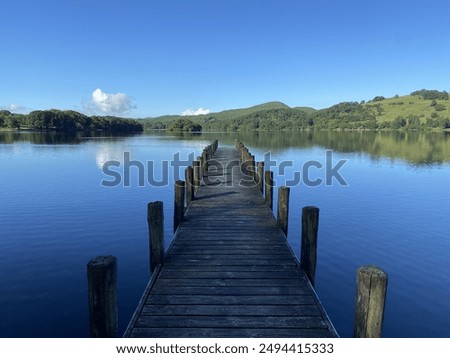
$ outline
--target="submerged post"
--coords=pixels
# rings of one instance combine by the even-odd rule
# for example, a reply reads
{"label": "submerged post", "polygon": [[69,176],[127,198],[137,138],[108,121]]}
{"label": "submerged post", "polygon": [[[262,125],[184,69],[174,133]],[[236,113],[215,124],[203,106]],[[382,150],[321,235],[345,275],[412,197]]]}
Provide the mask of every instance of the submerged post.
{"label": "submerged post", "polygon": [[319,215],[319,208],[312,206],[302,208],[302,223],[301,246],[301,255],[300,262],[313,287],[315,282],[315,276],[317,256],[317,239]]}
{"label": "submerged post", "polygon": [[174,200],[174,224],[173,231],[175,232],[182,221],[184,217],[185,191],[185,181],[180,180],[176,180],[174,186],[175,191]]}
{"label": "submerged post", "polygon": [[163,202],[159,201],[148,203],[148,214],[149,236],[150,262],[150,271],[153,272],[155,268],[163,263],[164,259],[165,250],[164,237],[164,223]]}
{"label": "submerged post", "polygon": [[285,234],[287,236],[288,228],[289,203],[289,198],[290,188],[285,186],[281,186],[283,187],[279,187],[278,192],[277,218],[277,222],[280,227]]}
{"label": "submerged post", "polygon": [[273,206],[273,172],[271,171],[266,171],[265,174],[265,202],[272,210]]}
{"label": "submerged post", "polygon": [[356,283],[357,287],[355,303],[354,334],[354,338],[380,338],[382,334],[382,328],[387,287],[387,282],[388,278],[386,272],[375,266],[362,266],[357,271]]}
{"label": "submerged post", "polygon": [[100,256],[94,258],[87,264],[88,286],[89,306],[90,328],[90,336],[93,338],[113,338],[117,337],[118,325],[117,296],[117,259],[113,256]]}
{"label": "submerged post", "polygon": [[187,208],[194,199],[194,172],[192,167],[188,166],[185,171],[186,191],[186,206]]}
{"label": "submerged post", "polygon": [[264,162],[258,162],[257,167],[258,181],[258,185],[261,192],[262,194],[264,190]]}

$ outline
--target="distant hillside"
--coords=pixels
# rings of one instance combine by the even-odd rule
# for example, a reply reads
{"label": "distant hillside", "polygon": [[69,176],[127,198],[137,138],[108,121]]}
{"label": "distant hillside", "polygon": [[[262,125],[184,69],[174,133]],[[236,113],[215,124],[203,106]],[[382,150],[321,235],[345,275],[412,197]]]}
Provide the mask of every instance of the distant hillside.
{"label": "distant hillside", "polygon": [[308,107],[298,107],[292,108],[280,102],[271,102],[248,108],[229,110],[197,116],[166,116],[144,120],[144,127],[148,130],[156,129],[199,128],[204,131],[242,131],[275,130],[310,130],[314,129],[325,130],[367,130],[408,129],[412,130],[425,129],[450,129],[450,100],[447,91],[427,90],[419,90],[408,95],[389,98],[378,96],[369,101],[353,102],[343,102],[324,109],[318,110]]}
{"label": "distant hillside", "polygon": [[182,119],[188,121],[188,120],[202,125],[202,129],[209,128],[218,130],[212,123],[233,121],[234,120],[260,112],[282,109],[289,109],[290,107],[283,103],[279,102],[270,102],[258,105],[247,108],[227,110],[215,113],[211,113],[206,115],[189,116],[173,115],[169,115],[152,118],[147,118],[143,120],[145,129],[162,129],[169,128],[170,125],[176,121]]}
{"label": "distant hillside", "polygon": [[365,107],[370,108],[374,114],[379,128],[399,128],[406,127],[410,129],[418,129],[419,127],[440,128],[450,128],[450,100],[446,91],[441,92],[432,90],[420,90],[405,96],[396,96],[392,98],[375,97],[375,99],[366,103]]}
{"label": "distant hillside", "polygon": [[88,116],[72,110],[65,111],[53,109],[51,110],[35,110],[28,114],[18,114],[12,113],[6,110],[0,110],[0,129],[4,128],[20,130],[21,129],[27,130],[46,131],[64,132],[64,133],[81,131],[85,132],[98,131],[113,133],[117,134],[122,133],[134,133],[143,131],[142,123],[133,119],[128,119],[111,116]]}

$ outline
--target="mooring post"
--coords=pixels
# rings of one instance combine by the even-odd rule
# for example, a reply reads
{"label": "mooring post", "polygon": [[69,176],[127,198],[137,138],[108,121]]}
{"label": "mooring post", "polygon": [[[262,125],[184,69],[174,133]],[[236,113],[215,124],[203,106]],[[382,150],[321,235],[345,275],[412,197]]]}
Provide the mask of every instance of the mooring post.
{"label": "mooring post", "polygon": [[265,174],[265,202],[270,208],[271,210],[273,207],[273,172],[271,171],[266,171]]}
{"label": "mooring post", "polygon": [[357,289],[356,291],[355,306],[354,329],[354,338],[380,338],[382,335],[382,328],[387,287],[388,276],[383,270],[375,266],[368,265],[360,267],[357,271],[356,282]]}
{"label": "mooring post", "polygon": [[258,162],[257,166],[258,184],[258,185],[261,192],[262,194],[264,190],[264,162],[262,161],[263,162]]}
{"label": "mooring post", "polygon": [[194,184],[194,172],[192,167],[188,166],[185,170],[186,193],[186,206],[187,208],[194,199],[194,189],[195,191]]}
{"label": "mooring post", "polygon": [[184,202],[185,194],[185,181],[180,180],[176,180],[174,186],[174,193],[175,191],[174,200],[174,224],[173,231],[175,232],[182,221],[184,217],[184,208],[185,200]]}
{"label": "mooring post", "polygon": [[202,155],[202,174],[204,177],[208,169],[208,162],[207,151],[208,150],[204,149]]}
{"label": "mooring post", "polygon": [[208,154],[209,160],[211,160],[213,155],[213,144],[210,144],[208,147]]}
{"label": "mooring post", "polygon": [[277,222],[280,227],[287,237],[288,230],[288,226],[289,204],[289,198],[290,188],[285,186],[281,186],[278,190],[278,194],[277,217]]}
{"label": "mooring post", "polygon": [[93,338],[116,338],[118,330],[117,292],[117,259],[113,256],[101,256],[91,259],[87,265],[88,287],[89,308],[90,328],[90,336]]}
{"label": "mooring post", "polygon": [[164,238],[164,223],[163,202],[159,201],[148,203],[148,215],[149,237],[150,261],[150,268],[151,274],[157,266],[162,264],[164,260],[165,249]]}
{"label": "mooring post", "polygon": [[195,189],[195,192],[199,189],[201,180],[201,161],[197,160],[195,161],[193,161],[193,170],[194,168],[193,177],[193,181]]}
{"label": "mooring post", "polygon": [[255,162],[255,156],[253,155],[250,156],[250,161],[251,175],[254,181],[257,182],[257,174]]}
{"label": "mooring post", "polygon": [[302,209],[302,223],[301,246],[301,254],[300,263],[311,283],[314,287],[317,256],[317,246],[319,214],[319,208],[312,206],[307,206]]}
{"label": "mooring post", "polygon": [[247,148],[243,147],[243,149],[241,153],[241,162],[244,163],[247,159],[248,152]]}

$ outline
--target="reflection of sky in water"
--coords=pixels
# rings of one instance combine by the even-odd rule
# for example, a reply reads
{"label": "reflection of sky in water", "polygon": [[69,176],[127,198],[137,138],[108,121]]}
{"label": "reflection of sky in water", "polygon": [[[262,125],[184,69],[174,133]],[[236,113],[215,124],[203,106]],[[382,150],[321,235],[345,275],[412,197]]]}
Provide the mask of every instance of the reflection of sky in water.
{"label": "reflection of sky in water", "polygon": [[104,164],[109,161],[117,161],[121,163],[123,162],[124,155],[125,149],[124,147],[119,147],[113,143],[107,144],[99,145],[96,149],[96,164],[99,169],[103,169]]}

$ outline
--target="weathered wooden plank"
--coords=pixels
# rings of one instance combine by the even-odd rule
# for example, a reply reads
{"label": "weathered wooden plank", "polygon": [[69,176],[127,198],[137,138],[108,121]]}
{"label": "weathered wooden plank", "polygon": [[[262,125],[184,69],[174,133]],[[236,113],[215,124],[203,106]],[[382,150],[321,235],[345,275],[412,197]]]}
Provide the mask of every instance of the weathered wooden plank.
{"label": "weathered wooden plank", "polygon": [[270,244],[274,243],[274,236],[267,232],[259,234],[259,233],[251,231],[247,232],[239,232],[235,234],[232,232],[225,230],[219,235],[213,233],[209,233],[205,231],[203,234],[181,237],[177,236],[177,243],[187,243],[191,242],[194,244],[200,242],[222,242],[226,240],[240,241],[249,244]]}
{"label": "weathered wooden plank", "polygon": [[297,317],[275,316],[185,316],[158,316],[140,316],[136,323],[136,327],[154,328],[159,327],[164,327],[168,328],[177,327],[197,327],[201,328],[205,327],[212,328],[252,328],[256,327],[261,328],[296,328],[321,329],[326,328],[326,324],[321,318],[313,317]]}
{"label": "weathered wooden plank", "polygon": [[240,279],[234,278],[220,278],[216,279],[208,278],[164,278],[160,277],[158,281],[160,285],[163,285],[168,287],[172,286],[179,287],[290,287],[307,286],[301,279],[290,279],[252,278],[244,278]]}
{"label": "weathered wooden plank", "polygon": [[[248,266],[258,265],[262,266],[267,265],[281,265],[286,264],[286,260],[282,259],[273,259],[269,260],[263,259],[234,259],[234,257],[228,258],[215,258],[213,259],[209,258],[207,259],[196,256],[182,256],[179,255],[175,256],[170,256],[166,258],[165,264],[165,268],[173,263],[186,265],[189,264],[207,265],[209,266],[214,265],[221,266],[224,270],[224,266],[228,267],[245,265]],[[295,263],[294,259],[287,262]]]}
{"label": "weathered wooden plank", "polygon": [[209,271],[205,269],[201,271],[184,271],[176,270],[178,271],[165,270],[160,274],[159,279],[177,279],[175,278],[184,279],[231,279],[238,280],[247,279],[254,280],[263,279],[280,280],[291,279],[295,280],[296,284],[302,286],[306,284],[303,279],[296,270],[284,271],[223,271],[223,267],[221,271]]}
{"label": "weathered wooden plank", "polygon": [[[267,257],[285,256],[289,256],[290,252],[286,247],[272,248],[268,247],[264,248],[260,248],[248,249],[244,251],[238,248],[236,249],[231,249],[216,247],[218,248],[204,248],[192,247],[189,251],[189,255],[231,255],[235,256],[236,255],[240,256],[244,252],[247,257],[255,255]],[[171,255],[186,255],[186,247],[182,248],[174,247],[171,252]]]}
{"label": "weathered wooden plank", "polygon": [[314,317],[321,316],[321,313],[315,305],[300,305],[295,305],[148,305],[143,307],[142,315],[156,315],[160,316],[167,315],[181,316],[185,315],[204,316],[303,316]]}
{"label": "weathered wooden plank", "polygon": [[272,305],[301,304],[317,304],[312,295],[299,295],[294,297],[286,295],[254,295],[250,294],[246,295],[223,295],[219,296],[209,295],[192,295],[188,294],[184,295],[162,295],[153,293],[147,297],[146,305],[150,305],[154,304],[159,305],[177,304],[206,305],[210,304],[233,305]]}
{"label": "weathered wooden plank", "polygon": [[236,265],[228,267],[228,271],[224,271],[224,266],[212,265],[212,266],[190,263],[186,265],[173,263],[173,264],[165,266],[164,274],[167,274],[173,272],[176,274],[191,272],[195,274],[202,273],[224,273],[224,275],[230,275],[249,272],[258,272],[271,274],[272,273],[285,274],[290,275],[290,272],[297,269],[297,265],[293,262],[289,264],[275,265]]}
{"label": "weathered wooden plank", "polygon": [[303,287],[280,287],[282,286],[274,287],[200,287],[190,286],[178,287],[166,286],[159,282],[158,279],[152,291],[153,294],[192,295],[218,295],[216,296],[225,295],[269,295],[306,295],[310,294],[309,288]]}
{"label": "weathered wooden plank", "polygon": [[180,259],[185,259],[196,258],[202,260],[226,260],[230,259],[237,260],[264,260],[268,261],[283,260],[289,260],[291,259],[290,255],[286,254],[278,254],[276,253],[272,255],[270,254],[251,254],[247,255],[243,254],[200,254],[182,253],[178,254],[169,254],[167,258],[168,260],[175,256],[177,260]]}
{"label": "weathered wooden plank", "polygon": [[131,337],[138,338],[150,337],[159,338],[216,338],[236,338],[240,337],[259,338],[296,338],[300,337],[305,338],[330,338],[335,337],[326,329],[312,329],[286,328],[282,329],[264,328],[234,328],[230,329],[224,328],[171,328],[169,330],[158,328],[135,328]]}
{"label": "weathered wooden plank", "polygon": [[208,249],[238,249],[242,250],[274,248],[275,249],[286,249],[286,245],[274,244],[269,243],[271,242],[266,242],[260,243],[256,240],[252,243],[249,244],[247,240],[244,242],[241,240],[219,240],[215,241],[213,240],[209,241],[205,240],[186,240],[182,241],[177,239],[177,242],[172,244],[172,250],[187,249],[197,249],[201,248]]}

